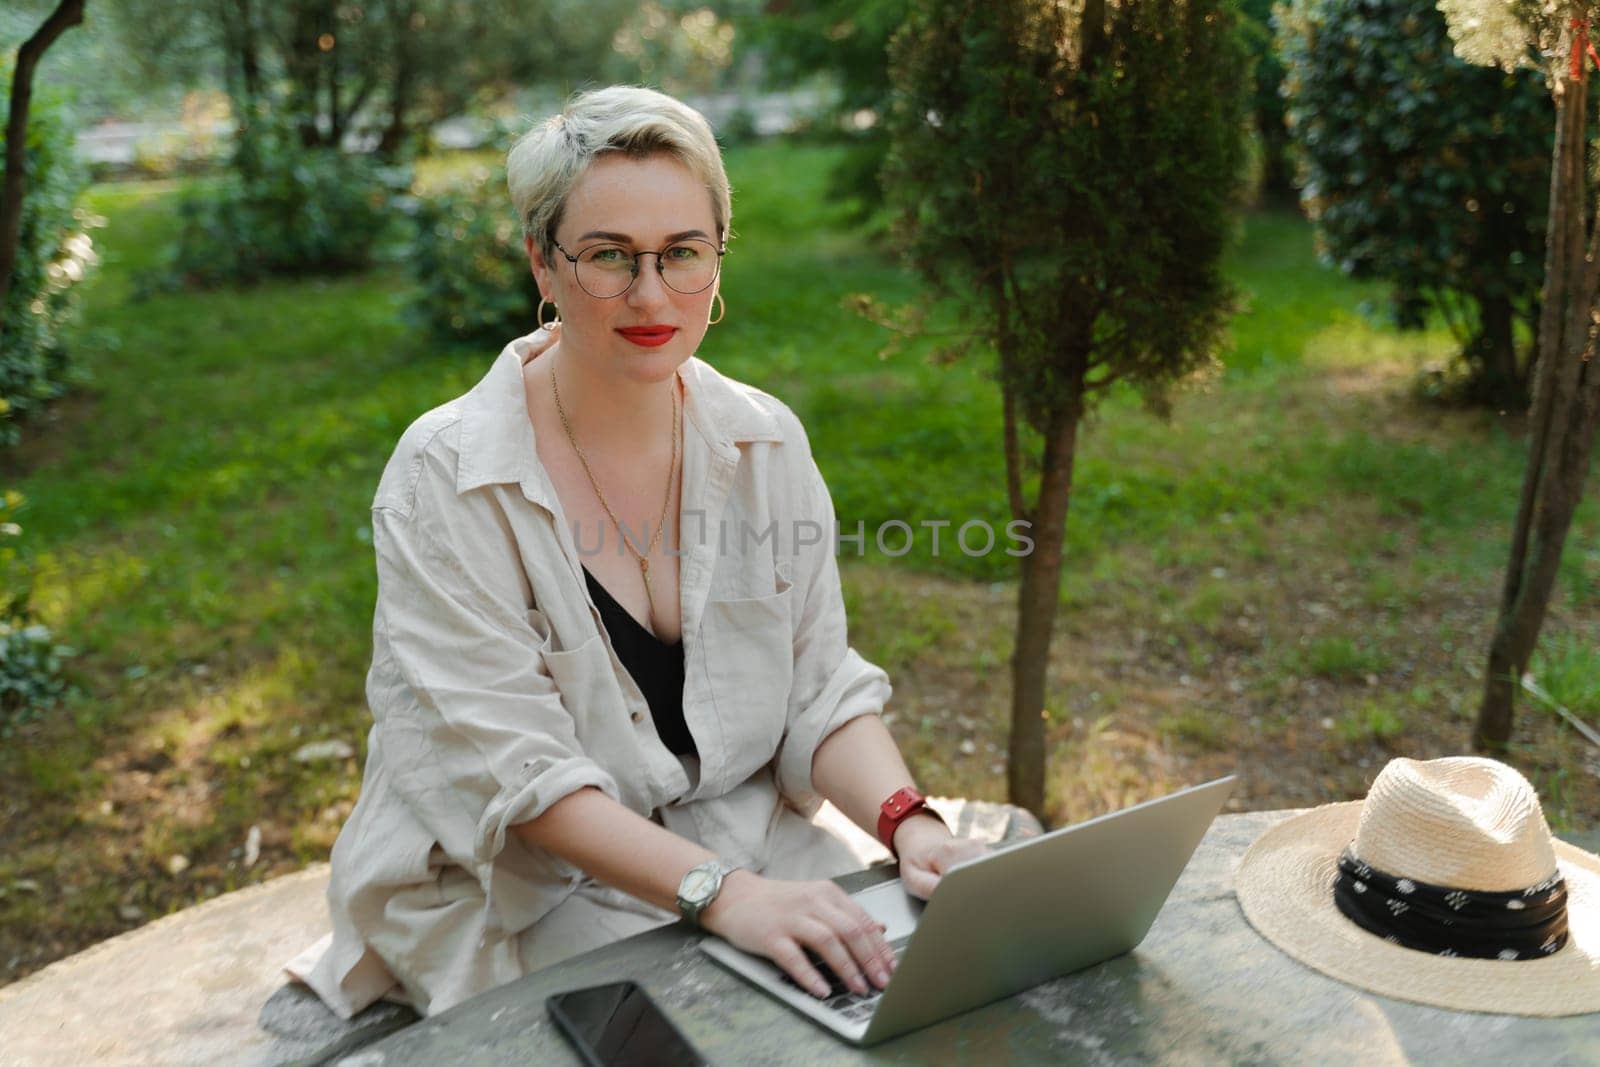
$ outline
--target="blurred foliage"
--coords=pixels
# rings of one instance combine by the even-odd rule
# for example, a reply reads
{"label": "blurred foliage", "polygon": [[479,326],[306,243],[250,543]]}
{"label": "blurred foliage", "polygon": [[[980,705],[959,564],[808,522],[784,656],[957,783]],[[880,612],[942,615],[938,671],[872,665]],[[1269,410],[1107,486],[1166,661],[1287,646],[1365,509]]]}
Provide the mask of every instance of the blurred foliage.
{"label": "blurred foliage", "polygon": [[831,193],[838,197],[858,200],[864,217],[884,202],[880,175],[890,150],[886,123],[892,92],[887,46],[909,11],[909,0],[818,0],[812,3],[773,2],[746,23],[754,46],[760,49],[766,62],[766,79],[770,85],[791,86],[822,75],[837,89],[833,130],[851,146],[834,171]]}
{"label": "blurred foliage", "polygon": [[177,124],[175,128],[163,128],[140,139],[135,145],[131,167],[122,167],[112,164],[93,166],[98,180],[106,172],[127,176],[166,178],[181,174],[199,173],[211,169],[229,154],[232,128],[230,103],[226,95],[218,90],[193,89],[176,102]]}
{"label": "blurred foliage", "polygon": [[483,166],[456,176],[449,184],[421,197],[416,208],[417,228],[411,255],[406,259],[417,288],[405,316],[413,326],[433,337],[499,345],[534,328],[539,297],[515,214],[507,208],[505,168]]}
{"label": "blurred foliage", "polygon": [[613,80],[646,82],[674,94],[710,93],[721,87],[734,61],[735,23],[726,17],[730,9],[751,9],[753,3],[721,3],[715,7],[691,0],[648,0],[639,4],[613,34],[606,70]]}
{"label": "blurred foliage", "polygon": [[634,8],[621,0],[552,0],[534,5],[511,0],[372,0],[359,4],[328,0],[287,0],[271,4],[238,0],[110,0],[120,34],[152,83],[223,87],[232,99],[236,116],[282,111],[290,115],[304,144],[374,144],[392,158],[423,148],[424,131],[441,120],[504,98],[517,86],[538,84],[568,90],[590,80],[609,60],[616,34]]}
{"label": "blurred foliage", "polygon": [[906,18],[911,5],[908,0],[816,0],[810,3],[776,0],[747,17],[746,28],[766,59],[768,80],[777,85],[792,85],[825,73],[839,89],[839,108],[847,114],[867,109],[884,116],[892,88],[886,50],[890,39]]}
{"label": "blurred foliage", "polygon": [[[183,90],[172,82],[169,70],[152,80],[120,34],[119,0],[92,0],[86,6],[83,24],[62,35],[44,55],[35,73],[35,87],[50,92],[81,124],[112,118],[135,120],[157,113],[176,111]],[[0,6],[0,53],[13,53],[45,20],[56,6],[55,0],[8,0]]]}
{"label": "blurred foliage", "polygon": [[367,157],[349,155],[330,148],[303,147],[290,124],[265,117],[252,124],[236,150],[235,173],[191,189],[180,204],[180,223],[169,282],[198,286],[258,281],[270,275],[310,273],[333,274],[362,270],[372,263],[375,246],[396,215],[395,198],[409,186],[409,168],[384,166]]}
{"label": "blurred foliage", "polygon": [[1278,0],[1240,0],[1240,10],[1244,17],[1242,30],[1254,64],[1254,90],[1251,105],[1261,156],[1261,192],[1272,197],[1290,197],[1294,194],[1293,171],[1289,137],[1285,121],[1285,105],[1281,91],[1284,75],[1283,63],[1278,53],[1271,11]]}
{"label": "blurred foliage", "polygon": [[72,650],[55,646],[50,630],[37,622],[33,608],[34,569],[32,561],[21,552],[22,527],[18,521],[27,502],[24,494],[14,489],[0,490],[0,739],[9,735],[10,727],[35,711],[50,706],[66,689],[60,674],[62,661]]}
{"label": "blurred foliage", "polygon": [[8,738],[17,726],[54,707],[67,692],[67,684],[62,677],[63,662],[76,653],[70,647],[57,644],[49,628],[41,624],[22,624],[0,620],[0,738]]}
{"label": "blurred foliage", "polygon": [[62,674],[65,661],[77,653],[74,649],[57,643],[50,629],[42,624],[25,622],[18,619],[0,619],[0,739],[9,738],[15,727],[54,707],[67,694],[68,686]]}
{"label": "blurred foliage", "polygon": [[1390,280],[1396,288],[1390,311],[1400,327],[1420,327],[1430,310],[1442,314],[1458,337],[1468,367],[1466,399],[1501,406],[1524,403],[1534,346],[1519,346],[1516,327],[1537,328],[1549,177],[1551,104],[1537,71],[1507,73],[1466,63],[1455,56],[1444,19],[1433,7],[1404,0],[1296,0],[1278,9],[1279,46],[1286,72],[1287,118],[1298,155],[1302,203],[1317,226],[1320,256],[1350,276]]}
{"label": "blurred foliage", "polygon": [[890,50],[898,91],[890,125],[895,144],[886,177],[909,259],[936,293],[959,300],[974,331],[944,354],[952,358],[981,337],[999,350],[1002,380],[1035,430],[1053,424],[1062,411],[1078,412],[1111,382],[1128,379],[1153,391],[1209,363],[1220,346],[1234,297],[1220,264],[1233,232],[1245,160],[1248,61],[1233,0],[1192,0],[1182,5],[1107,4],[1104,37],[1089,45],[1079,39],[1079,16],[1046,2],[950,3],[920,0]]}
{"label": "blurred foliage", "polygon": [[[37,87],[28,114],[24,163],[26,177],[16,261],[8,297],[0,315],[0,449],[17,443],[20,421],[63,392],[68,372],[68,351],[61,332],[75,312],[80,283],[96,259],[87,230],[96,221],[77,207],[87,178],[75,155],[71,119],[59,94]],[[0,84],[10,90],[13,56],[0,56]],[[5,147],[5,118],[9,113],[9,90],[0,101],[0,153]]]}

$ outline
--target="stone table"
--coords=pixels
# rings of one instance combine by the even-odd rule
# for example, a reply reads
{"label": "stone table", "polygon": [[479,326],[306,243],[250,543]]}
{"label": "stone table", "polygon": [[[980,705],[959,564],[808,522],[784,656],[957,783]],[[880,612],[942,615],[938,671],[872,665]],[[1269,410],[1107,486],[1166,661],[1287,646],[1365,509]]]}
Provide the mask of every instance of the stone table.
{"label": "stone table", "polygon": [[351,1034],[377,1034],[415,1020],[415,1012],[387,1002],[368,1010],[354,1026],[340,1019],[300,986],[287,987],[281,966],[328,930],[326,863],[179,911],[65,959],[0,990],[0,1066],[55,1067],[234,1064],[267,1067],[318,1053]]}
{"label": "stone table", "polygon": [[[1355,991],[1302,967],[1259,938],[1244,920],[1231,890],[1238,859],[1258,834],[1290,811],[1220,816],[1201,844],[1144,944],[1130,954],[862,1052],[844,1045],[698,953],[695,934],[677,926],[654,931],[537,973],[421,1023],[405,1008],[380,1003],[349,1022],[337,1018],[303,987],[283,982],[280,965],[326,930],[326,865],[221,897],[103,943],[0,990],[0,1065],[14,1066],[342,1063],[349,1067],[451,1063],[576,1064],[576,1058],[549,1022],[542,1001],[551,992],[628,977],[639,979],[700,1049],[720,1064],[935,1063],[1261,1063],[1325,1061],[1359,1055],[1367,1062],[1600,1063],[1600,1015],[1550,1020],[1446,1012]],[[992,841],[1028,831],[1008,808],[975,804],[954,815],[964,831]],[[850,876],[856,885],[887,877],[882,870]],[[1600,833],[1572,841],[1600,852]]]}
{"label": "stone table", "polygon": [[[1600,1013],[1554,1020],[1455,1012],[1403,1002],[1355,990],[1302,966],[1263,940],[1245,920],[1232,891],[1238,859],[1261,832],[1291,811],[1220,816],[1206,835],[1146,940],[1131,953],[865,1051],[848,1046],[711,961],[696,949],[698,936],[680,925],[646,933],[518,980],[336,1060],[343,1067],[403,1067],[444,1064],[576,1065],[578,1061],[548,1017],[543,999],[554,992],[626,978],[637,979],[713,1064],[761,1065],[1040,1063],[1136,1064],[1291,1063],[1600,1064]],[[888,876],[878,869],[849,877],[854,887]],[[1600,834],[1574,841],[1594,850]]]}
{"label": "stone table", "polygon": [[[56,1067],[226,1064],[265,1067],[308,1059],[327,1061],[417,1020],[411,1009],[381,1001],[347,1022],[330,1011],[303,986],[285,981],[281,966],[328,931],[326,863],[186,909],[87,949],[0,990],[0,1066]],[[962,835],[992,842],[1038,833],[1038,822],[1027,812],[1001,804],[936,797],[929,800]],[[848,842],[864,865],[890,859],[885,849],[826,803],[815,819]]]}

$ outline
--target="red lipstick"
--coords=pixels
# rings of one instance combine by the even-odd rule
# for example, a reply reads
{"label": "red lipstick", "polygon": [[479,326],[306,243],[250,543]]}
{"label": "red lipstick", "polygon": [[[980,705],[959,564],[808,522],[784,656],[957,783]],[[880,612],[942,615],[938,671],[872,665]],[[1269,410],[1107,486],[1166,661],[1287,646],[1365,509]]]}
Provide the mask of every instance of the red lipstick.
{"label": "red lipstick", "polygon": [[659,346],[671,340],[677,332],[677,328],[663,325],[647,325],[638,327],[622,328],[615,331],[626,339],[638,345],[649,347]]}

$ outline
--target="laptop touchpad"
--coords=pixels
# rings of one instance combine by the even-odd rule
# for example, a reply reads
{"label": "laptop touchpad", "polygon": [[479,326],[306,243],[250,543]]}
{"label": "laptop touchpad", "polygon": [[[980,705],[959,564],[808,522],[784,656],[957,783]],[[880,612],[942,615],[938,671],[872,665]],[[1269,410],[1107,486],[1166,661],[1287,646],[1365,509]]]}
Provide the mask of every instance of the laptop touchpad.
{"label": "laptop touchpad", "polygon": [[907,936],[913,931],[925,906],[924,902],[912,896],[905,891],[900,881],[897,879],[853,894],[852,898],[879,922],[886,926],[885,939],[895,941]]}

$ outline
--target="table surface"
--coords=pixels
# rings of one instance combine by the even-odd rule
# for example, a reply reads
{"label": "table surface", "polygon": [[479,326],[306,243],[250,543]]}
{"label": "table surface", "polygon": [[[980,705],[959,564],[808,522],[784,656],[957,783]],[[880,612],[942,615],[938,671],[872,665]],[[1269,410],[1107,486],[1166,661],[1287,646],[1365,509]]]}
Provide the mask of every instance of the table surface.
{"label": "table surface", "polygon": [[[603,948],[516,981],[405,1029],[340,1061],[346,1067],[389,1067],[448,1063],[568,1065],[580,1062],[546,1015],[545,997],[560,991],[628,978],[637,980],[712,1064],[1016,1063],[1185,1064],[1338,1061],[1378,1064],[1418,1062],[1600,1064],[1600,1014],[1544,1019],[1446,1011],[1358,991],[1300,965],[1263,940],[1245,920],[1233,894],[1233,877],[1242,854],[1261,832],[1292,812],[1260,812],[1219,816],[1204,838],[1146,939],[1133,952],[866,1050],[849,1046],[713,962],[697,949],[699,935],[682,925],[667,927]],[[890,877],[886,868],[848,876],[849,889]],[[1600,845],[1600,833],[1568,839],[1592,851]]]}

